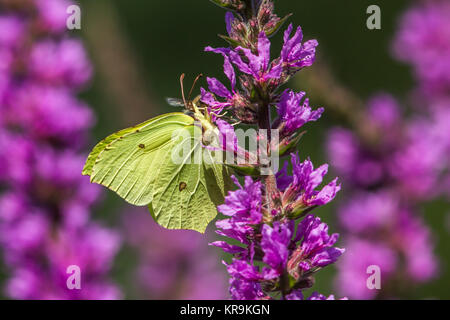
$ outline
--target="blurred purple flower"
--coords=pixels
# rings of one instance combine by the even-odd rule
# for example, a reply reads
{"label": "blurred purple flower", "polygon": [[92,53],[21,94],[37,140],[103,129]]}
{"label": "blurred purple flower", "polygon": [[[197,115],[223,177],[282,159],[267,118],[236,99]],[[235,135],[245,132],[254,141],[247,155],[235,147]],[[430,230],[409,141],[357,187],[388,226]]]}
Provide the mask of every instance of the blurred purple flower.
{"label": "blurred purple flower", "polygon": [[92,68],[89,62],[84,48],[82,44],[79,40],[69,39],[65,39],[59,42],[48,40],[37,43],[33,46],[30,56],[29,65],[30,71],[37,81],[58,85],[63,85],[70,88],[84,85],[91,78],[92,72]]}
{"label": "blurred purple flower", "polygon": [[16,49],[22,42],[24,40],[26,28],[26,22],[18,16],[14,15],[2,15],[0,18],[0,47],[7,49]]}
{"label": "blurred purple flower", "polygon": [[206,245],[207,239],[195,232],[182,230],[167,230],[157,225],[146,210],[138,211],[127,212],[124,221],[125,231],[127,243],[137,251],[139,259],[137,268],[133,278],[141,294],[145,297],[151,299],[225,299],[226,281],[217,261],[217,256]]}
{"label": "blurred purple flower", "polygon": [[355,233],[368,233],[391,223],[395,216],[399,205],[398,201],[391,195],[386,192],[372,193],[364,193],[360,193],[355,195],[342,206],[339,208],[338,217],[341,224],[346,230]]}
{"label": "blurred purple flower", "polygon": [[346,253],[337,265],[339,272],[336,279],[337,287],[340,293],[352,299],[372,299],[377,295],[377,290],[370,290],[367,286],[367,281],[368,277],[367,270],[368,267],[374,265],[379,267],[381,271],[382,288],[386,281],[395,271],[397,267],[397,256],[395,252],[387,246],[371,241],[354,238],[348,238],[345,245],[346,249]]}
{"label": "blurred purple flower", "polygon": [[401,19],[398,32],[393,42],[394,55],[400,60],[411,64],[416,75],[419,81],[419,85],[429,98],[433,99],[435,95],[447,92],[450,88],[450,3],[445,0],[438,0],[419,3],[408,9]]}
{"label": "blurred purple flower", "polygon": [[66,23],[68,16],[67,10],[69,6],[73,5],[74,2],[67,0],[33,0],[35,6],[38,11],[38,17],[39,27],[46,32],[53,33],[61,33],[65,31],[66,27]]}
{"label": "blurred purple flower", "polygon": [[406,260],[406,268],[409,278],[414,280],[415,282],[422,283],[428,281],[437,277],[438,273],[438,260],[434,253],[434,240],[430,233],[430,231],[421,219],[414,217],[406,211],[403,211],[400,215],[398,219],[393,241],[401,250]]}
{"label": "blurred purple flower", "polygon": [[401,115],[400,107],[398,103],[394,97],[388,94],[384,93],[380,93],[374,96],[367,102],[368,106],[367,115],[370,120],[381,129],[391,130],[395,130],[396,126],[400,125]]}
{"label": "blurred purple flower", "polygon": [[[24,6],[7,8],[10,13],[0,15],[0,115],[0,181],[3,188],[0,197],[0,244],[7,274],[5,293],[10,299],[121,299],[121,292],[108,276],[115,256],[120,247],[121,240],[117,232],[92,221],[90,215],[92,205],[99,199],[99,189],[80,175],[84,160],[83,148],[86,134],[93,124],[94,118],[92,111],[76,97],[79,88],[89,80],[92,68],[83,47],[79,41],[63,38],[61,32],[66,29],[67,8],[72,2],[61,0],[39,0],[28,3]],[[80,266],[83,276],[82,290],[69,290],[66,283],[67,269],[71,265]],[[9,68],[12,64],[22,66],[20,72]],[[39,37],[33,37],[29,32],[38,30]]]}
{"label": "blurred purple flower", "polygon": [[[20,127],[24,131],[31,135],[36,139],[48,139],[63,142],[61,143],[77,146],[84,142],[85,129],[91,127],[94,122],[94,117],[92,111],[85,105],[74,97],[70,91],[65,88],[59,88],[47,86],[42,86],[31,83],[17,88],[11,93],[9,105],[5,115],[10,124]],[[17,113],[17,108],[20,108],[21,112]]]}

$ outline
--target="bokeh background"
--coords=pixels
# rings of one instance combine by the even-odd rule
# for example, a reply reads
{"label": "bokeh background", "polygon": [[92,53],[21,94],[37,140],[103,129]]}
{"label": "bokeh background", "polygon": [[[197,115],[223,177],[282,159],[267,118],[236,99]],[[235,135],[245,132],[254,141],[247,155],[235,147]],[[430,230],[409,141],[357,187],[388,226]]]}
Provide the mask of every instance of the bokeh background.
{"label": "bokeh background", "polygon": [[[216,35],[225,32],[224,12],[207,0],[186,1],[182,0],[79,0],[82,11],[82,30],[68,33],[83,40],[94,68],[94,78],[80,97],[95,111],[97,121],[89,140],[89,148],[110,133],[174,109],[166,104],[165,97],[180,97],[179,75],[186,72],[188,84],[198,73],[221,78],[221,58],[202,52],[205,46],[223,46],[223,41]],[[166,232],[153,225],[145,209],[132,208],[111,192],[102,191],[102,199],[93,209],[92,218],[114,228],[121,235],[122,245],[113,263],[109,278],[120,288],[122,298],[150,299],[207,298],[226,298],[227,277],[225,269],[220,262],[223,258],[218,249],[208,248],[207,243],[214,239],[214,225],[210,226],[207,237],[189,232]],[[405,0],[387,1],[345,0],[340,1],[320,0],[309,1],[275,0],[278,15],[294,13],[289,21],[302,26],[306,39],[316,38],[319,42],[317,65],[325,66],[341,85],[363,100],[380,91],[387,91],[404,100],[414,83],[410,68],[392,58],[391,45],[400,15],[414,2]],[[450,299],[450,227],[448,198],[423,204],[424,219],[431,229],[436,245],[436,253],[440,260],[439,277],[400,297],[422,299],[429,298]],[[321,120],[308,127],[308,133],[301,141],[301,155],[309,155],[315,164],[328,162],[325,151],[325,136],[328,129],[343,120],[324,105],[326,111]],[[317,274],[315,290],[327,295],[335,292],[333,284],[336,268],[330,267]],[[366,26],[366,8],[372,4],[378,4],[382,10],[382,30],[368,30]],[[338,231],[335,203],[320,209],[318,215],[330,224],[331,231]],[[310,97],[312,105],[318,106],[324,104],[323,92],[311,92]],[[290,83],[297,89],[308,89],[307,79],[301,75]],[[9,268],[3,267],[0,278],[0,284],[5,285],[9,276]],[[281,35],[276,35],[272,52],[278,52],[281,47]],[[4,299],[10,297],[3,292]]]}

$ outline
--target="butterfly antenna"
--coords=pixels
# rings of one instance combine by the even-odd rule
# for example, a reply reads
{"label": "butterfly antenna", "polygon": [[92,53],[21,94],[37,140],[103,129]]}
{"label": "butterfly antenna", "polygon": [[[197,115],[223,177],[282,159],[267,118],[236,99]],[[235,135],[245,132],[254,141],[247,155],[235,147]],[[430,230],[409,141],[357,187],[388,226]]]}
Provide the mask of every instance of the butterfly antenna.
{"label": "butterfly antenna", "polygon": [[197,83],[200,79],[201,78],[203,77],[203,74],[199,74],[195,79],[192,86],[188,96],[188,100],[190,101],[192,93]]}
{"label": "butterfly antenna", "polygon": [[182,95],[182,98],[186,108],[188,108],[188,105],[186,101],[184,90],[184,82],[185,74],[183,73],[180,77],[180,83]]}

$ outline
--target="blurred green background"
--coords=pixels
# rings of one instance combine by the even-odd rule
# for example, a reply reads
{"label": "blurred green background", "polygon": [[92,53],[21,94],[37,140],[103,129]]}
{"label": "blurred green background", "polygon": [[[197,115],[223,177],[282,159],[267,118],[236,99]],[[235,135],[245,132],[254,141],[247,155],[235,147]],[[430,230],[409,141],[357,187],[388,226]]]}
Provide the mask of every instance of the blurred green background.
{"label": "blurred green background", "polygon": [[[180,97],[179,79],[181,73],[186,73],[188,86],[198,73],[223,79],[221,57],[202,51],[207,44],[215,47],[225,45],[216,35],[225,32],[224,11],[206,0],[94,0],[82,0],[81,5],[83,14],[81,35],[90,51],[97,73],[91,89],[83,97],[95,109],[98,119],[91,145],[108,134],[120,128],[143,121],[158,114],[174,110],[165,103],[165,97]],[[387,91],[403,99],[413,84],[409,68],[393,60],[390,54],[390,45],[400,14],[413,2],[404,0],[369,1],[363,0],[320,0],[308,1],[276,0],[275,4],[279,15],[294,13],[291,22],[302,26],[306,39],[315,38],[320,42],[318,62],[325,61],[339,81],[363,99],[379,91]],[[449,235],[446,219],[449,209],[444,200],[424,206],[426,220],[433,229],[437,244],[437,252],[441,259],[441,276],[435,281],[410,293],[410,298],[450,298],[450,277],[448,265],[450,260]],[[327,128],[336,123],[337,119],[327,111],[324,116],[315,126],[309,126],[307,135],[302,141],[301,156],[310,155],[314,163],[322,163],[327,161],[321,148]],[[111,193],[107,193],[105,200],[98,209],[98,216],[108,220],[114,225],[123,213],[124,202]],[[115,276],[123,287],[127,287],[127,270],[133,265],[133,257],[124,249],[115,264]],[[382,29],[373,31],[366,29],[366,8],[372,4],[378,4],[382,11]],[[333,268],[327,268],[318,274],[315,289],[324,294],[332,293]],[[334,207],[330,205],[318,212],[330,225],[332,231],[336,230],[334,220]],[[273,55],[280,51],[282,38],[280,34],[274,38]],[[311,96],[312,105],[320,105],[321,97]],[[301,83],[293,81],[292,86],[301,89]]]}

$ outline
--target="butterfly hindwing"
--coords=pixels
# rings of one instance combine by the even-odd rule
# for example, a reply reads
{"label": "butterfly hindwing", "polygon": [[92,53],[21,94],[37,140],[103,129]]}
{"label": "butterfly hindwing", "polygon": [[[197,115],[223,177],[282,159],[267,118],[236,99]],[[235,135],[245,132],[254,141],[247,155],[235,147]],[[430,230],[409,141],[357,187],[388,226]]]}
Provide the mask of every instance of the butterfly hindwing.
{"label": "butterfly hindwing", "polygon": [[152,202],[153,214],[156,221],[161,225],[170,229],[191,229],[203,232],[207,226],[215,217],[217,213],[216,207],[223,202],[225,193],[230,190],[229,175],[230,175],[225,166],[213,163],[211,165],[204,161],[199,162],[195,160],[209,157],[211,162],[210,151],[201,147],[201,141],[194,139],[195,131],[201,129],[193,126],[188,129],[190,132],[189,144],[191,153],[184,160],[174,168],[170,166],[166,166],[160,174],[161,179],[156,184],[156,191]]}

